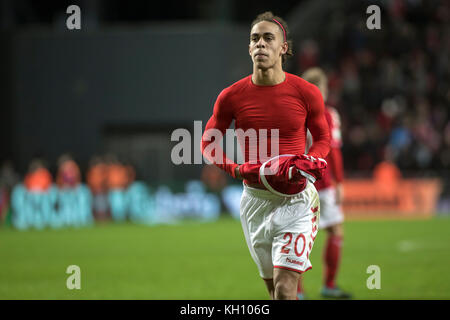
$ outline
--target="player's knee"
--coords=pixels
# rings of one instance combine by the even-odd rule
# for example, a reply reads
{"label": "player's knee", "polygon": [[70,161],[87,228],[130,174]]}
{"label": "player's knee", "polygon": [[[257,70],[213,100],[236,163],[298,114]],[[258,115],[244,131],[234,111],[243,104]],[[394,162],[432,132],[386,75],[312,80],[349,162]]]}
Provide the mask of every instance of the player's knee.
{"label": "player's knee", "polygon": [[295,299],[296,297],[296,293],[297,285],[296,281],[292,279],[284,278],[285,279],[281,279],[275,284],[274,297],[277,300],[286,300]]}
{"label": "player's knee", "polygon": [[336,236],[343,237],[343,229],[342,224],[339,224],[334,227],[336,227],[335,234]]}
{"label": "player's knee", "polygon": [[343,235],[343,231],[342,224],[338,224],[331,226],[326,229],[329,235],[342,237]]}

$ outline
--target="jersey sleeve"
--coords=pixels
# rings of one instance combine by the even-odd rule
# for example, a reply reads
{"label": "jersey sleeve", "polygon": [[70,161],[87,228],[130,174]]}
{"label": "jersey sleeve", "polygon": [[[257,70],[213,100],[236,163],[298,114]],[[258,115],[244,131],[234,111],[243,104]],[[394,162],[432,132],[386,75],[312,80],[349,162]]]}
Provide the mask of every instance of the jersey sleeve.
{"label": "jersey sleeve", "polygon": [[220,140],[222,140],[234,117],[233,114],[232,106],[227,99],[227,88],[219,94],[214,106],[213,114],[207,123],[201,141],[201,152],[206,159],[221,169],[229,173],[233,177],[235,177],[235,169],[238,165],[227,157],[220,145]]}
{"label": "jersey sleeve", "polygon": [[304,97],[305,97],[308,108],[308,113],[306,121],[306,125],[310,132],[313,138],[313,144],[309,150],[308,155],[325,159],[330,150],[330,132],[328,123],[325,116],[325,108],[322,96],[319,90],[316,86],[311,85],[309,89],[305,91]]}

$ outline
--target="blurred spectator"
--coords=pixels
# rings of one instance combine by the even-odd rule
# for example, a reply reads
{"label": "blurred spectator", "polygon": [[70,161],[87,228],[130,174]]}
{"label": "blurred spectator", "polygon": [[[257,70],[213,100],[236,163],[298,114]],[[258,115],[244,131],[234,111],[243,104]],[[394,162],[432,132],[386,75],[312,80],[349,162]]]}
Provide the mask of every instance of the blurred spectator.
{"label": "blurred spectator", "polygon": [[34,158],[30,163],[28,172],[25,177],[24,184],[27,189],[32,192],[45,192],[51,187],[53,180],[51,175],[44,161],[38,158]]}
{"label": "blurred spectator", "polygon": [[109,154],[107,157],[108,168],[107,183],[109,190],[118,189],[122,190],[127,188],[131,181],[133,173],[132,170],[130,173],[130,168],[122,164],[115,155]]}
{"label": "blurred spectator", "polygon": [[400,171],[398,168],[392,161],[388,160],[384,160],[376,165],[373,172],[373,176],[376,181],[379,181],[383,183],[390,184],[395,184],[400,180],[402,176]]}
{"label": "blurred spectator", "polygon": [[220,202],[220,211],[225,212],[229,210],[227,204],[224,197],[222,197],[222,193],[227,185],[227,176],[225,172],[214,165],[205,164],[202,168],[201,176],[201,180],[206,188],[207,188],[207,192],[213,193],[213,194],[217,195]]}
{"label": "blurred spectator", "polygon": [[91,159],[87,175],[87,183],[93,195],[93,207],[94,217],[98,220],[105,220],[111,218],[111,208],[109,207],[108,194],[114,190],[125,190],[134,182],[136,174],[134,167],[128,163],[121,163],[115,154],[109,154],[103,157],[95,156]]}
{"label": "blurred spectator", "polygon": [[108,166],[101,156],[94,156],[90,161],[88,171],[86,175],[87,183],[93,195],[93,212],[95,220],[104,220],[108,219],[109,215],[109,208],[107,195],[108,191]]}
{"label": "blurred spectator", "polygon": [[9,189],[10,191],[19,181],[19,176],[17,172],[15,170],[13,165],[11,161],[5,161],[0,168],[0,187]]}
{"label": "blurred spectator", "polygon": [[60,189],[71,189],[75,188],[80,184],[81,180],[80,170],[77,164],[69,154],[63,154],[58,160],[58,171],[56,180],[57,184]]}
{"label": "blurred spectator", "polygon": [[227,177],[223,170],[221,170],[215,166],[213,165],[204,165],[202,169],[201,178],[201,179],[204,184],[210,191],[217,192],[221,192],[223,189],[227,184]]}
{"label": "blurred spectator", "polygon": [[385,148],[384,156],[384,160],[375,165],[373,172],[373,177],[376,184],[378,184],[377,192],[391,195],[394,194],[400,181],[402,177],[401,171],[399,169],[396,164],[392,161],[393,157],[392,149],[389,146]]}
{"label": "blurred spectator", "polygon": [[135,181],[136,177],[136,171],[134,167],[131,163],[125,162],[124,161],[124,166],[127,172],[128,179],[127,184],[127,188]]}
{"label": "blurred spectator", "polygon": [[10,197],[12,189],[19,181],[19,177],[10,161],[5,161],[0,168],[0,225],[5,224],[5,220],[7,219],[10,208]]}
{"label": "blurred spectator", "polygon": [[8,215],[10,204],[10,200],[9,193],[5,190],[2,188],[0,188],[0,225],[4,225],[5,223],[5,221]]}

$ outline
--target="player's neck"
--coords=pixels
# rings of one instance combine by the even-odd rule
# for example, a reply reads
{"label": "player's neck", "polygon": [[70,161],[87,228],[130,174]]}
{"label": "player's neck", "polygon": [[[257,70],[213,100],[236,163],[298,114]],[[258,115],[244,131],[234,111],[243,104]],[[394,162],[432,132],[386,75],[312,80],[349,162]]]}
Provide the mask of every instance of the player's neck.
{"label": "player's neck", "polygon": [[264,69],[254,68],[252,76],[252,81],[255,85],[266,86],[276,85],[282,83],[285,79],[286,75],[285,74],[280,65],[280,67],[276,67],[263,70]]}

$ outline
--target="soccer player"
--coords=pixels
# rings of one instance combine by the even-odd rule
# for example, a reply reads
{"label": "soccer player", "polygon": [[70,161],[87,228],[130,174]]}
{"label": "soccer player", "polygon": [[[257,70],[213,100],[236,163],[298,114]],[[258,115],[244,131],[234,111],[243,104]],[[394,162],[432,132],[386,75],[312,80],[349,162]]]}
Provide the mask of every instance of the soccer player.
{"label": "soccer player", "polygon": [[[330,139],[329,129],[324,114],[324,105],[321,93],[317,87],[296,76],[283,71],[282,65],[286,58],[292,55],[292,43],[288,39],[289,35],[286,23],[279,17],[275,16],[269,11],[257,16],[251,25],[249,49],[249,54],[253,62],[253,73],[223,90],[219,95],[214,106],[213,114],[207,123],[202,139],[201,147],[204,157],[235,178],[244,180],[244,189],[241,200],[240,215],[244,234],[251,255],[257,266],[272,299],[296,299],[297,285],[300,274],[312,268],[309,257],[318,229],[319,207],[318,194],[313,184],[302,178],[296,184],[287,179],[279,187],[297,191],[290,197],[278,196],[267,190],[261,180],[257,170],[263,160],[258,153],[257,164],[252,164],[250,156],[261,142],[269,149],[273,136],[263,137],[260,130],[278,130],[278,155],[304,155],[307,127],[315,140],[306,157],[314,161],[318,158],[325,158],[329,151]],[[245,139],[239,141],[246,161],[243,165],[234,164],[217,145],[234,118],[236,130],[257,132],[257,142],[245,144]],[[216,143],[213,153],[207,153],[212,143]],[[222,134],[218,139],[213,133],[218,131]]]}
{"label": "soccer player", "polygon": [[[315,186],[319,193],[320,205],[320,216],[319,229],[325,229],[327,234],[327,239],[325,244],[323,257],[324,263],[324,285],[321,291],[322,296],[328,298],[337,298],[346,299],[351,298],[350,294],[340,289],[336,284],[337,273],[341,258],[343,232],[342,223],[344,218],[341,206],[343,198],[343,189],[342,185],[344,169],[343,168],[343,159],[341,151],[342,145],[339,114],[335,108],[326,105],[325,114],[330,129],[331,137],[330,151],[326,159],[328,165],[321,179],[315,182]],[[302,78],[318,87],[322,94],[324,101],[326,101],[328,93],[328,82],[327,77],[324,71],[318,67],[314,67],[307,70],[303,73]],[[300,277],[297,296],[299,300],[304,298],[301,277]]]}

